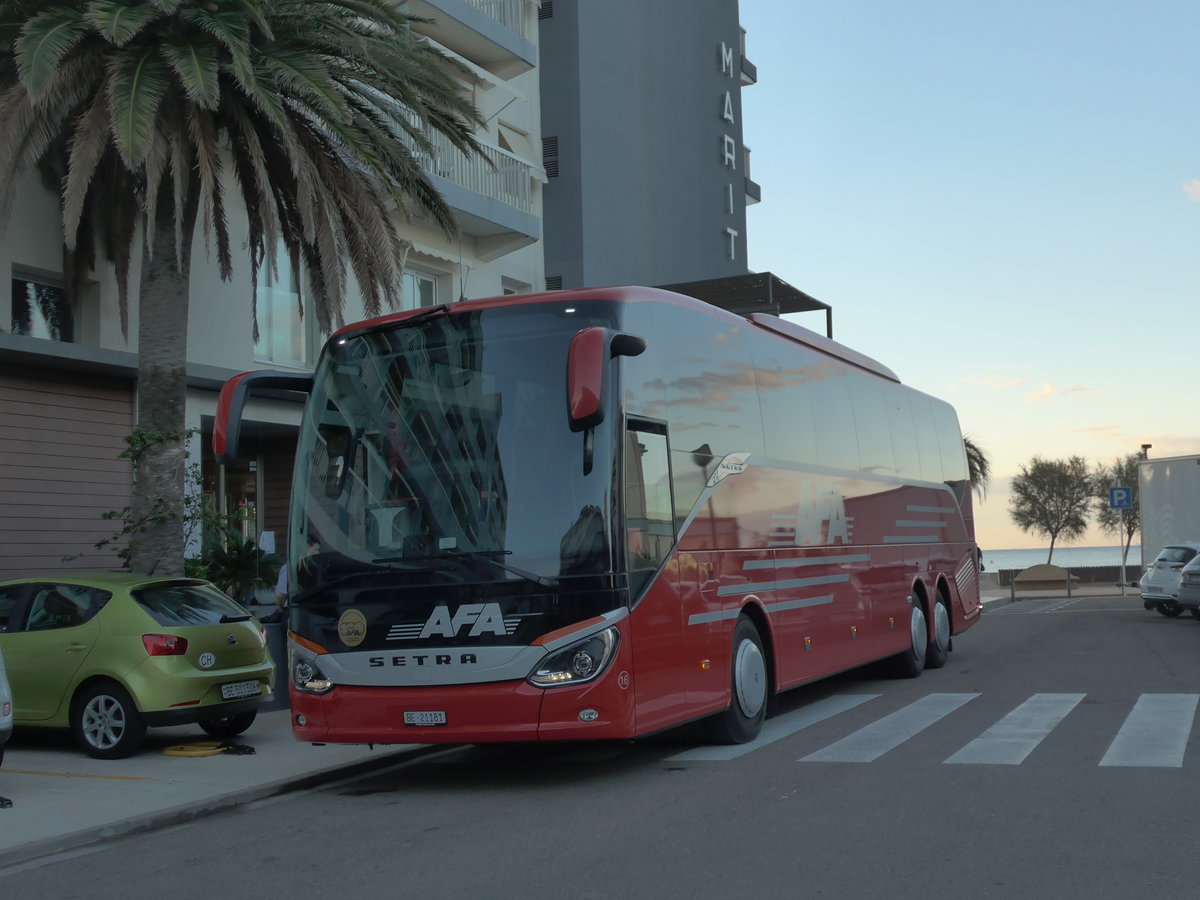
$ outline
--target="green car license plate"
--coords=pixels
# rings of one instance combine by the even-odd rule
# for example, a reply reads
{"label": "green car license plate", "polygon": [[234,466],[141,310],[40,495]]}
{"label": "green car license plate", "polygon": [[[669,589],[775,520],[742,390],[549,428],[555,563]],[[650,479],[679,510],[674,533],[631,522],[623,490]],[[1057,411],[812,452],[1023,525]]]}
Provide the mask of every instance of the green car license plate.
{"label": "green car license plate", "polygon": [[223,699],[227,700],[247,698],[260,695],[262,690],[260,682],[256,681],[245,681],[225,684],[221,686],[221,694]]}

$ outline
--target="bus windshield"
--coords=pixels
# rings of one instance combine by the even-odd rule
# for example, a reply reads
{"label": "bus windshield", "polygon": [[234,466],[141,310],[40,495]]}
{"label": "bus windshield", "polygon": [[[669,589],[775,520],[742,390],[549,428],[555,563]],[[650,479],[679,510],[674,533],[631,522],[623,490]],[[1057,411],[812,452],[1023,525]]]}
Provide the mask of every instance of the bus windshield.
{"label": "bus windshield", "polygon": [[462,312],[434,311],[348,333],[328,347],[315,373],[312,399],[300,434],[293,519],[293,542],[314,554],[324,582],[355,572],[401,583],[525,582],[551,588],[563,577],[611,573],[612,467],[585,465],[585,454],[611,459],[611,423],[582,434],[569,428],[566,384],[567,356],[571,339],[582,327],[610,323],[604,303],[567,303],[492,308]]}

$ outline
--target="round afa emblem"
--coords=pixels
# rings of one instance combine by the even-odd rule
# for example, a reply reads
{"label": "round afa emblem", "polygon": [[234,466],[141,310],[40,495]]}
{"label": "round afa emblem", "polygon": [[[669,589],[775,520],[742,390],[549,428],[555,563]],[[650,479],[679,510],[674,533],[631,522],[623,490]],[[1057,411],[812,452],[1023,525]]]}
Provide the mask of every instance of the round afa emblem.
{"label": "round afa emblem", "polygon": [[340,616],[338,622],[338,630],[339,636],[344,644],[349,647],[356,647],[364,641],[366,636],[366,620],[364,615],[356,609],[348,609]]}
{"label": "round afa emblem", "polygon": [[198,659],[198,665],[204,669],[212,668],[215,664],[215,655],[211,652],[205,652],[200,655]]}

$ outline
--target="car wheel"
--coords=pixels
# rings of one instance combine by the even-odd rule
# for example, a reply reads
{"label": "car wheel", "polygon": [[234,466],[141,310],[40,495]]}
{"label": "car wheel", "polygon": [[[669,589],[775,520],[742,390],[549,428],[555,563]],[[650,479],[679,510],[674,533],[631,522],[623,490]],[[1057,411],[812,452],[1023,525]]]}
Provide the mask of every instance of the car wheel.
{"label": "car wheel", "polygon": [[1183,611],[1183,609],[1175,605],[1162,602],[1157,604],[1157,611],[1161,614],[1168,617],[1178,617]]}
{"label": "car wheel", "polygon": [[724,744],[742,744],[753,740],[759,733],[766,714],[769,684],[762,640],[756,627],[748,617],[740,616],[735,626],[731,662],[731,700],[728,708],[708,721],[709,736],[713,742]]}
{"label": "car wheel", "polygon": [[71,726],[75,738],[80,747],[92,757],[100,759],[115,759],[129,756],[141,746],[146,730],[145,724],[128,692],[119,685],[112,683],[93,684],[76,697],[72,707]]}
{"label": "car wheel", "polygon": [[203,730],[211,736],[219,738],[226,738],[238,736],[249,729],[255,720],[257,711],[251,710],[247,712],[239,713],[214,719],[203,720],[198,723]]}
{"label": "car wheel", "polygon": [[1190,608],[1190,612],[1193,617],[1200,619],[1200,608]]}
{"label": "car wheel", "polygon": [[927,625],[923,607],[919,599],[914,595],[909,598],[911,603],[910,618],[910,647],[893,658],[896,677],[911,678],[918,677],[925,668],[929,646]]}
{"label": "car wheel", "polygon": [[951,647],[951,621],[948,603],[944,594],[939,593],[937,601],[934,605],[933,639],[928,646],[925,663],[925,667],[931,669],[941,668],[946,664]]}

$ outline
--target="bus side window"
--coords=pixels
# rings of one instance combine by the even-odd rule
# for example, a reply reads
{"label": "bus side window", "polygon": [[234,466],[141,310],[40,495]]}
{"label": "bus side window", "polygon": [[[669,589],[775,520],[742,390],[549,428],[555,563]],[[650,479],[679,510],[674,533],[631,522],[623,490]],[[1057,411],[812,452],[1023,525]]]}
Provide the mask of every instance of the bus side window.
{"label": "bus side window", "polygon": [[635,597],[669,553],[675,538],[668,446],[664,427],[630,421],[626,434],[625,461],[625,532],[631,597]]}

